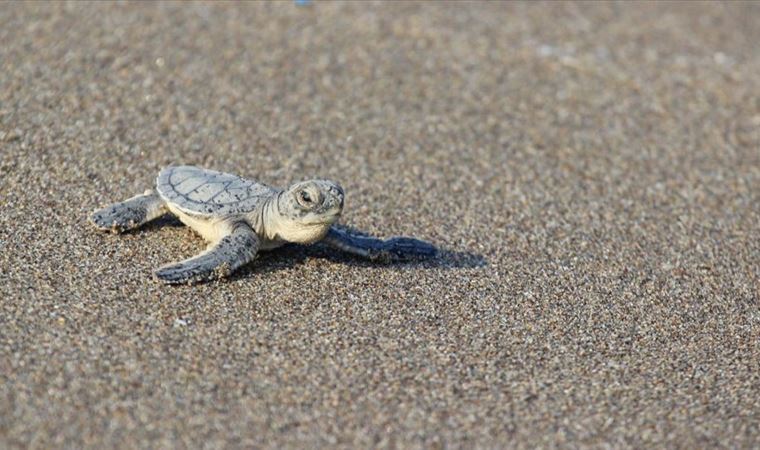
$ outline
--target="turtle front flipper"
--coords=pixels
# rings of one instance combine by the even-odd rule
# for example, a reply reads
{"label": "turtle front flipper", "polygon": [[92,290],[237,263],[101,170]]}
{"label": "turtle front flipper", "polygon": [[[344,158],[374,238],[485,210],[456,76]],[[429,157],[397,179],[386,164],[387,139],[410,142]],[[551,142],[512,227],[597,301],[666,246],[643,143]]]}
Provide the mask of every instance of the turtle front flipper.
{"label": "turtle front flipper", "polygon": [[259,247],[259,239],[255,232],[245,223],[238,223],[232,229],[230,233],[223,236],[220,240],[213,244],[204,252],[196,256],[180,262],[164,266],[156,271],[156,278],[168,284],[180,284],[184,283],[191,284],[226,277],[238,268],[254,260]]}
{"label": "turtle front flipper", "polygon": [[150,221],[162,216],[168,212],[165,203],[156,192],[152,190],[148,190],[143,194],[135,196],[122,202],[116,203],[101,209],[94,211],[90,217],[90,221],[101,231],[110,231],[115,233],[119,233],[136,228]]}
{"label": "turtle front flipper", "polygon": [[383,240],[334,226],[332,226],[322,241],[328,245],[343,251],[375,261],[389,262],[427,259],[436,255],[437,251],[432,244],[418,239],[406,237],[395,237]]}

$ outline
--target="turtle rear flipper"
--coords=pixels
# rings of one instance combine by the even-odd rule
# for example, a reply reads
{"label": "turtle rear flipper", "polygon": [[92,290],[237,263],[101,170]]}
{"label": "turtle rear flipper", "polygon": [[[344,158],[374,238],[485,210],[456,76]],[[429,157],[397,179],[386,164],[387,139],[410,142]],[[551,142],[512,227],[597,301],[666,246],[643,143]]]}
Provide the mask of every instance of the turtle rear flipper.
{"label": "turtle rear flipper", "polygon": [[256,234],[247,224],[240,223],[235,225],[231,232],[227,234],[201,254],[183,261],[165,266],[157,270],[155,274],[156,278],[168,284],[194,283],[227,277],[234,270],[252,261],[256,256],[259,246],[259,239]]}
{"label": "turtle rear flipper", "polygon": [[94,211],[90,217],[90,221],[101,231],[110,231],[115,233],[119,233],[136,228],[150,221],[162,216],[168,212],[165,203],[156,192],[152,190],[148,190],[144,194],[135,196],[122,202],[116,203],[101,209]]}

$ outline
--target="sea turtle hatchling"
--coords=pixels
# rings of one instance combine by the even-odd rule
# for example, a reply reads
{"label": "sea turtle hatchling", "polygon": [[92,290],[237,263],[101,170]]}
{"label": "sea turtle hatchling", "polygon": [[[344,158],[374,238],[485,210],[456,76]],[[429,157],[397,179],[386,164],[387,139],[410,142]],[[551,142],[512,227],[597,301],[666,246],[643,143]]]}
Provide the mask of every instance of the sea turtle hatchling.
{"label": "sea turtle hatchling", "polygon": [[397,237],[381,240],[333,225],[341,215],[344,204],[344,192],[338,184],[332,181],[316,179],[294,184],[285,191],[234,175],[191,166],[169,166],[159,172],[156,189],[95,211],[89,219],[99,230],[119,233],[133,229],[171,212],[210,243],[207,250],[189,259],[161,267],[154,273],[158,279],[171,284],[200,282],[225,277],[240,267],[252,261],[260,250],[270,250],[288,243],[310,244],[320,242],[349,253],[373,260],[388,261],[419,259],[435,256],[436,250],[431,244],[413,238]]}

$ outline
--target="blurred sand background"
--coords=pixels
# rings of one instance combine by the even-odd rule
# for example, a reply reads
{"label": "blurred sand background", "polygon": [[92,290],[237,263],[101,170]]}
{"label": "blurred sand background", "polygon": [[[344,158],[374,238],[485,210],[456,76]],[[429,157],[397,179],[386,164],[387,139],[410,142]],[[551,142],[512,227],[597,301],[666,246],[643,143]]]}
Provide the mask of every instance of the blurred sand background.
{"label": "blurred sand background", "polygon": [[[543,3],[293,3],[260,4],[16,3],[0,6],[0,448],[179,448],[556,447],[759,447],[760,441],[760,8],[759,3]],[[340,180],[348,193],[344,223],[381,235],[406,234],[433,241],[444,250],[437,260],[421,264],[374,266],[320,247],[288,249],[266,255],[230,281],[191,287],[165,287],[150,278],[156,266],[198,253],[204,242],[171,219],[123,237],[97,233],[85,222],[90,210],[150,188],[159,169],[169,163],[197,164],[281,185],[316,175]]]}

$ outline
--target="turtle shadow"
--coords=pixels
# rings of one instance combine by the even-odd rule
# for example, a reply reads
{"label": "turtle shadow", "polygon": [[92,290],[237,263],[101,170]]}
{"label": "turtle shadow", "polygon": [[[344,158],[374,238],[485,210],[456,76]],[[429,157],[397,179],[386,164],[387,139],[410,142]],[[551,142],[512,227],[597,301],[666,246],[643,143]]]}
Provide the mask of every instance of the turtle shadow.
{"label": "turtle shadow", "polygon": [[331,262],[358,267],[375,268],[400,267],[412,267],[424,269],[436,269],[440,268],[449,269],[476,268],[486,267],[488,263],[484,256],[475,253],[447,250],[438,248],[435,256],[426,259],[406,261],[394,261],[388,262],[372,261],[322,245],[317,245],[309,247],[304,247],[305,256],[327,260]]}
{"label": "turtle shadow", "polygon": [[170,214],[165,215],[141,225],[139,227],[122,232],[123,235],[151,233],[157,231],[162,228],[182,228],[186,226],[176,217]]}
{"label": "turtle shadow", "polygon": [[[371,261],[361,257],[336,250],[323,244],[318,244],[310,246],[299,246],[305,249],[306,256],[326,259],[332,262],[347,264],[353,266],[373,268],[396,266],[427,268],[447,268],[452,269],[484,267],[488,265],[487,260],[481,255],[471,252],[465,252],[443,249],[436,247],[436,255],[429,258],[406,261],[395,261],[387,262]],[[347,224],[342,223],[333,226],[357,236],[365,236],[372,237],[372,235]],[[433,246],[433,244],[425,241],[420,243]]]}
{"label": "turtle shadow", "polygon": [[481,255],[472,252],[438,249],[437,254],[429,259],[413,261],[385,262],[370,261],[363,258],[339,251],[322,244],[307,246],[292,244],[288,244],[271,252],[262,252],[254,263],[241,268],[230,276],[229,280],[247,279],[262,274],[274,272],[306,264],[309,259],[322,259],[334,263],[369,269],[386,269],[390,267],[402,267],[420,269],[467,269],[488,267],[488,261]]}

